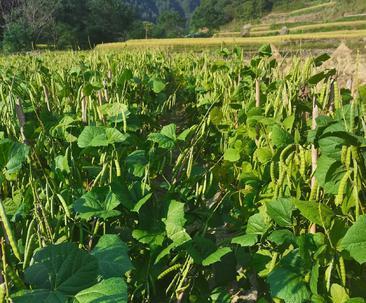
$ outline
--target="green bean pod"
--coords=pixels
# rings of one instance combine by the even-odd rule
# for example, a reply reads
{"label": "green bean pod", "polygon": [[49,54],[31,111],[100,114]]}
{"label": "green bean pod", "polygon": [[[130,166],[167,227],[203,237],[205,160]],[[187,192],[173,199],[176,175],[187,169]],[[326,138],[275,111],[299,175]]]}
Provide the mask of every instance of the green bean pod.
{"label": "green bean pod", "polygon": [[20,261],[21,261],[21,255],[18,248],[16,241],[9,222],[3,206],[2,201],[0,201],[0,217],[3,223],[4,229],[5,232],[9,241],[11,247],[16,258]]}

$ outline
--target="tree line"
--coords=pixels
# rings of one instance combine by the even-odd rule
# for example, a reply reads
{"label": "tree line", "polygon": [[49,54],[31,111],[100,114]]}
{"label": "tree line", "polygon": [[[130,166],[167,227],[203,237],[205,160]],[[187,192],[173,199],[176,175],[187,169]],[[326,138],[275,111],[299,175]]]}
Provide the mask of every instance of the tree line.
{"label": "tree line", "polygon": [[[2,48],[5,52],[25,51],[45,46],[60,49],[70,48],[77,49],[83,49],[92,47],[99,43],[119,41],[134,38],[145,38],[146,34],[150,37],[173,37],[183,35],[186,29],[186,19],[176,11],[164,11],[154,20],[143,20],[137,8],[125,0],[4,0],[0,1],[0,33]],[[147,23],[153,25],[148,28],[148,33],[146,33]]]}
{"label": "tree line", "polygon": [[[274,6],[292,4],[296,0],[177,0],[171,1],[161,0],[41,0],[0,0],[0,38],[1,48],[6,52],[24,51],[42,47],[82,49],[94,47],[98,43],[121,41],[129,39],[140,38],[182,37],[190,32],[197,32],[204,27],[213,30],[234,19],[239,19],[245,22],[258,18],[271,11]],[[149,15],[148,10],[152,7],[159,8],[157,12]]]}

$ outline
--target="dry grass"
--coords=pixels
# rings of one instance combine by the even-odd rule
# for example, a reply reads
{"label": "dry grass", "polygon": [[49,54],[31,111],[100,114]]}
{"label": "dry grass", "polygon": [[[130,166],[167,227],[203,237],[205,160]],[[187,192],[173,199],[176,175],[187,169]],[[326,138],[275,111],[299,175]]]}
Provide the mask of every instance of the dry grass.
{"label": "dry grass", "polygon": [[289,13],[288,15],[291,16],[296,16],[306,14],[308,14],[314,11],[316,11],[320,9],[326,9],[330,7],[332,7],[336,5],[336,2],[330,2],[322,4],[321,4],[297,10],[295,10]]}
{"label": "dry grass", "polygon": [[[326,30],[332,31],[336,32],[338,27],[344,27],[343,31],[352,29],[352,27],[366,27],[366,20],[358,20],[354,21],[347,21],[337,22],[321,23],[304,25],[292,27],[289,27],[290,31],[294,33],[298,33],[302,31],[306,32],[310,32],[311,30],[315,30],[318,32]],[[280,29],[274,30],[261,30],[251,31],[252,37],[256,37],[265,36],[275,35],[279,33]],[[218,37],[240,37],[240,32],[236,31],[228,32],[221,32],[215,35]]]}
{"label": "dry grass", "polygon": [[133,47],[166,47],[187,46],[185,47],[194,46],[209,46],[232,45],[256,45],[266,43],[280,44],[287,42],[301,42],[309,40],[314,41],[318,40],[321,41],[332,39],[345,40],[349,39],[362,38],[366,37],[366,30],[355,30],[349,31],[344,31],[325,32],[311,33],[282,35],[265,37],[252,37],[244,38],[226,37],[204,38],[186,38],[166,39],[130,40],[126,42],[112,43],[98,45],[95,49],[115,49]]}

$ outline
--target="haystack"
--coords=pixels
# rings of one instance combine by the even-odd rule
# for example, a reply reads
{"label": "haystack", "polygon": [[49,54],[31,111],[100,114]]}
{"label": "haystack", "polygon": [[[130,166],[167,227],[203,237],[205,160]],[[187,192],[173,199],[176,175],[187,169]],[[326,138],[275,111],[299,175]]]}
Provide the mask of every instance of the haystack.
{"label": "haystack", "polygon": [[352,57],[352,50],[349,48],[347,46],[343,41],[339,46],[333,53],[331,56],[332,59],[344,59],[348,57]]}

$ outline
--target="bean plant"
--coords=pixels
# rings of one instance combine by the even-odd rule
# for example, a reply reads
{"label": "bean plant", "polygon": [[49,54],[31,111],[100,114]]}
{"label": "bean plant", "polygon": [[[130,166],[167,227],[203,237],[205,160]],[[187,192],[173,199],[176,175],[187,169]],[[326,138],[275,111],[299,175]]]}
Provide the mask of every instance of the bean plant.
{"label": "bean plant", "polygon": [[323,302],[344,303],[366,302],[366,217],[365,213],[366,147],[366,88],[355,81],[351,88],[341,87],[337,71],[322,66],[330,57],[325,54],[315,58],[274,59],[270,46],[264,46],[249,60],[240,48],[203,52],[170,53],[166,50],[132,50],[32,54],[0,58],[0,302],[28,303],[165,302],[217,303],[234,302]]}

